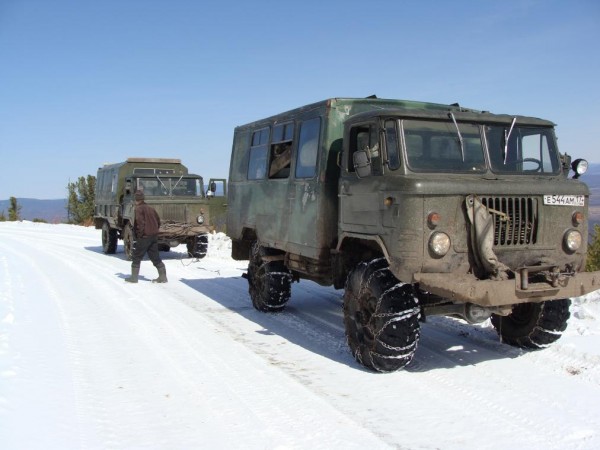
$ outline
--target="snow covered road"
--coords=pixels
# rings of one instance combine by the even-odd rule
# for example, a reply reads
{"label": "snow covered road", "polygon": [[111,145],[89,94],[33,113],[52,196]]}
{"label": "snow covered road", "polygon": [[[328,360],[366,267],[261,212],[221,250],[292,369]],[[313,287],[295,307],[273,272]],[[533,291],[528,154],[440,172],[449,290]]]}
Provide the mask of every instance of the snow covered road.
{"label": "snow covered road", "polygon": [[4,449],[110,449],[137,448],[162,449],[219,448],[272,449],[318,448],[499,449],[591,449],[600,447],[600,311],[597,294],[575,301],[567,334],[553,347],[537,352],[525,352],[501,344],[489,324],[476,327],[448,318],[436,318],[423,325],[420,344],[413,362],[404,371],[383,375],[369,372],[356,365],[345,344],[341,310],[341,292],[304,281],[292,286],[292,300],[283,314],[262,314],[252,308],[244,278],[245,263],[230,260],[227,239],[222,235],[212,236],[208,257],[199,261],[187,258],[182,247],[163,254],[170,283],[159,285],[149,282],[157,273],[149,261],[142,262],[141,282],[134,286],[123,281],[130,267],[119,246],[117,255],[102,254],[100,231],[90,228],[22,222],[0,222],[0,447]]}

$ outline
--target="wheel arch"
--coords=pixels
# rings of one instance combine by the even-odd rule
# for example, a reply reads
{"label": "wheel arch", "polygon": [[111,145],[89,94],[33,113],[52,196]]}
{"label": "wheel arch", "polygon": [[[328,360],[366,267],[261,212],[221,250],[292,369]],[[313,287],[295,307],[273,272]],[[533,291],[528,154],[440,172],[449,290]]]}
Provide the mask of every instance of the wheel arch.
{"label": "wheel arch", "polygon": [[[335,251],[342,253],[345,252],[352,247],[352,252],[362,251],[366,253],[370,252],[374,257],[385,257],[389,264],[390,259],[390,255],[382,239],[377,235],[366,235],[362,234],[345,232],[340,235],[340,238]],[[371,256],[364,259],[373,259]]]}
{"label": "wheel arch", "polygon": [[256,240],[257,242],[256,230],[248,227],[244,227],[241,234],[241,238],[232,238],[232,258],[235,260],[247,260],[249,256],[251,247]]}
{"label": "wheel arch", "polygon": [[336,247],[336,256],[333,269],[333,283],[336,288],[343,288],[345,284],[348,275],[359,263],[383,257],[388,263],[390,262],[389,253],[380,237],[376,235],[367,235],[352,233],[343,233]]}

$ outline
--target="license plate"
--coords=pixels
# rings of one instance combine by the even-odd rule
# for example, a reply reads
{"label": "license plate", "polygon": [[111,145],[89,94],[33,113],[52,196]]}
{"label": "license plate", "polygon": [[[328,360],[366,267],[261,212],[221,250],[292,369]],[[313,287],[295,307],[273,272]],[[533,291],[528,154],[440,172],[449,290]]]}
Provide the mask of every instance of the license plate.
{"label": "license plate", "polygon": [[544,205],[571,206],[585,206],[585,195],[544,195]]}

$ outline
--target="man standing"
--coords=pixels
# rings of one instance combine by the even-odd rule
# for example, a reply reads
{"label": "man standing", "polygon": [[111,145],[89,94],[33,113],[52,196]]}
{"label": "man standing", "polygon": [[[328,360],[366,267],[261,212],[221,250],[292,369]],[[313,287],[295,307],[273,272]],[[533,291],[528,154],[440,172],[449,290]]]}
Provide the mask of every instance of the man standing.
{"label": "man standing", "polygon": [[159,283],[165,283],[168,281],[166,275],[166,268],[159,255],[157,239],[160,225],[160,219],[157,212],[150,206],[144,202],[144,194],[142,190],[137,190],[134,195],[135,203],[135,221],[134,225],[135,237],[135,243],[132,254],[131,276],[124,280],[131,283],[137,283],[140,269],[141,262],[146,253],[158,271],[159,277],[151,281]]}

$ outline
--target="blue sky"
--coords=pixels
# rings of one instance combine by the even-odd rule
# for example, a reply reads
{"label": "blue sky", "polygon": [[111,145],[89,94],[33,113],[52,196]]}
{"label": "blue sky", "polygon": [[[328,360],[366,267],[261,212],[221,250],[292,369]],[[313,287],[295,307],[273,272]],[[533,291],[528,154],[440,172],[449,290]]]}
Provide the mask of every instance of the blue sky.
{"label": "blue sky", "polygon": [[227,177],[234,126],[330,97],[364,97],[375,93],[379,97],[450,103],[500,113],[530,115],[555,121],[561,151],[600,163],[600,48],[600,3],[596,0],[456,1],[287,1],[97,0],[0,0],[0,153],[3,166],[0,188],[0,200],[8,197],[49,199],[65,197],[67,183],[83,175],[95,175],[98,167],[107,162],[119,162],[130,156],[176,157],[203,177]]}

